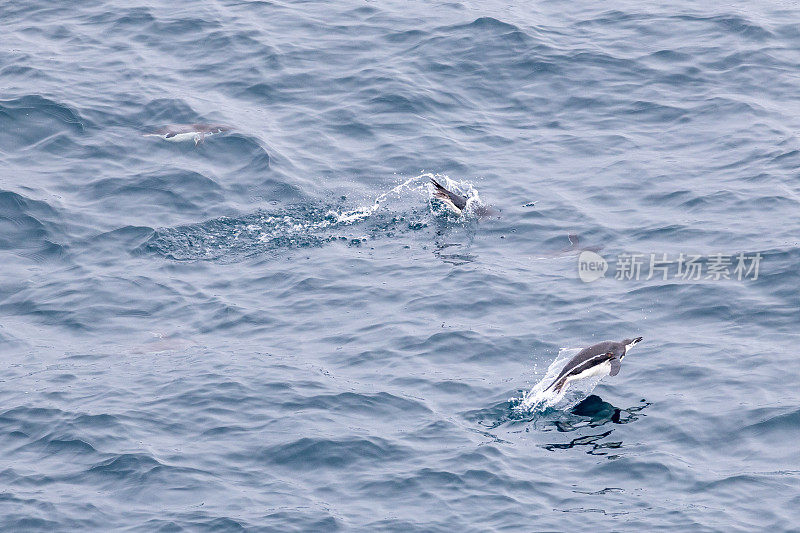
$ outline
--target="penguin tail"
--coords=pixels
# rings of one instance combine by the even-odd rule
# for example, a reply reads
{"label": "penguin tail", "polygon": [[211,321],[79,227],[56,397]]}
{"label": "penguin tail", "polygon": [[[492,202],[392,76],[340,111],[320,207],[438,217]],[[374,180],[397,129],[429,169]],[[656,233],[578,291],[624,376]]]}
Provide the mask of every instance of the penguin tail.
{"label": "penguin tail", "polygon": [[461,215],[467,204],[467,199],[447,189],[438,182],[435,178],[431,177],[430,181],[434,188],[433,197],[440,200],[457,214]]}
{"label": "penguin tail", "polygon": [[566,379],[564,378],[560,378],[562,379],[558,379],[551,384],[546,390],[553,389],[555,393],[559,394],[564,387],[566,383]]}
{"label": "penguin tail", "polygon": [[431,176],[430,181],[434,188],[435,189],[433,195],[436,198],[443,200],[450,201],[450,197],[451,193],[434,178]]}

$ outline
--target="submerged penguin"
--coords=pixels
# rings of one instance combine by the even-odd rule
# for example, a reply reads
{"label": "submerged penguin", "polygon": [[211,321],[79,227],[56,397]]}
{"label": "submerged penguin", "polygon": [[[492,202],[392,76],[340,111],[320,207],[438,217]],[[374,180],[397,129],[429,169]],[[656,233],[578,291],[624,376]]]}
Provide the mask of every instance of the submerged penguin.
{"label": "submerged penguin", "polygon": [[629,349],[641,341],[642,337],[631,339],[626,339],[621,342],[605,341],[583,349],[568,362],[554,381],[546,390],[553,390],[557,393],[561,392],[569,382],[595,376],[616,376],[619,372],[622,360]]}
{"label": "submerged penguin", "polygon": [[[431,176],[430,181],[434,188],[433,198],[439,200],[449,209],[458,216],[462,215],[466,207],[468,202],[467,198],[451,191],[447,189]],[[489,206],[475,205],[473,209],[474,213],[479,217],[490,217],[498,214],[498,211]]]}
{"label": "submerged penguin", "polygon": [[175,142],[193,140],[196,146],[204,141],[205,137],[230,131],[232,129],[224,125],[209,124],[178,124],[174,125],[169,125],[158,129],[151,133],[144,134],[144,136],[153,137],[159,137],[165,140]]}

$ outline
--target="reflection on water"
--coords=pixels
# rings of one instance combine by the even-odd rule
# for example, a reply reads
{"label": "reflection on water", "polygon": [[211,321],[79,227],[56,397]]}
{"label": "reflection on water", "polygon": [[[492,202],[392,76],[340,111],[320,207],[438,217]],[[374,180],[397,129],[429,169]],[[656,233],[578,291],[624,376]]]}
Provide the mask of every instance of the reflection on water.
{"label": "reflection on water", "polygon": [[549,450],[568,449],[580,446],[591,446],[587,453],[595,455],[606,455],[606,452],[600,450],[611,448],[622,448],[622,442],[610,442],[600,443],[599,441],[610,435],[614,430],[609,430],[599,434],[580,437],[573,439],[568,443],[547,444],[542,447]]}
{"label": "reflection on water", "polygon": [[457,266],[475,261],[476,256],[470,252],[478,227],[478,218],[469,216],[455,216],[450,210],[442,208],[431,202],[430,207],[435,229],[433,255],[445,263]]}
{"label": "reflection on water", "polygon": [[[606,424],[627,424],[635,421],[645,414],[641,412],[651,404],[643,399],[639,405],[623,408],[615,406],[596,395],[591,394],[569,410],[563,410],[548,408],[543,411],[522,411],[515,408],[515,401],[505,402],[490,408],[465,413],[466,418],[491,431],[504,426],[511,433],[551,432],[555,429],[559,433],[569,433],[586,429],[603,428],[600,432],[580,435],[566,442],[550,443],[542,443],[542,447],[551,451],[587,447],[587,453],[595,455],[605,455],[612,459],[618,455],[609,455],[607,450],[623,448],[623,441],[606,440],[616,430]],[[493,433],[489,433],[495,439],[499,438]]]}
{"label": "reflection on water", "polygon": [[457,253],[462,251],[466,251],[467,246],[461,243],[436,243],[434,255],[442,261],[456,266],[465,264],[475,261],[475,256],[468,253]]}
{"label": "reflection on water", "polygon": [[[642,416],[641,412],[651,404],[643,400],[641,405],[631,407],[623,409],[615,406],[596,395],[590,395],[575,406],[569,412],[572,416],[552,421],[551,424],[560,432],[570,432],[585,428],[594,428],[603,426],[609,423],[618,424],[625,424],[635,421]],[[589,447],[587,453],[595,455],[608,455],[607,449],[618,449],[622,447],[622,441],[603,441],[613,433],[615,429],[609,429],[600,433],[581,436],[573,439],[566,443],[552,443],[544,445],[545,449],[551,450],[568,449],[585,446]]]}

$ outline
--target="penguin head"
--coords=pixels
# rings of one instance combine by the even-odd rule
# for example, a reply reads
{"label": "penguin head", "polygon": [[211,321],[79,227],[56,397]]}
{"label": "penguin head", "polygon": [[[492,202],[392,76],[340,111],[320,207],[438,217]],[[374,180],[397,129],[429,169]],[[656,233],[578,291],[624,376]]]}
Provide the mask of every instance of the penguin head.
{"label": "penguin head", "polygon": [[635,337],[637,338],[623,340],[620,344],[621,344],[623,345],[622,352],[623,357],[624,355],[627,351],[629,349],[635,345],[642,341],[642,337]]}

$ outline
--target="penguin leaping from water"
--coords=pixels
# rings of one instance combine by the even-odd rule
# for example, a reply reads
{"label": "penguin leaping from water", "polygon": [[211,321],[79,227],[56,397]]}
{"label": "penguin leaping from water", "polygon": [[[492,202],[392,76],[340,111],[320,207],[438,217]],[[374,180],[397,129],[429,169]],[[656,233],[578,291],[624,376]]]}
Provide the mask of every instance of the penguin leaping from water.
{"label": "penguin leaping from water", "polygon": [[642,337],[637,337],[633,339],[626,339],[621,342],[605,341],[583,349],[571,359],[566,364],[556,379],[544,390],[552,390],[556,393],[560,393],[570,382],[590,377],[610,375],[615,376],[619,373],[622,360],[630,348],[642,341]]}
{"label": "penguin leaping from water", "polygon": [[[433,192],[432,197],[440,201],[451,211],[458,216],[463,215],[468,203],[468,198],[453,192],[447,189],[443,186],[435,179],[431,176],[430,181],[433,186]],[[479,217],[490,217],[498,214],[497,210],[489,206],[476,204],[469,210]]]}

